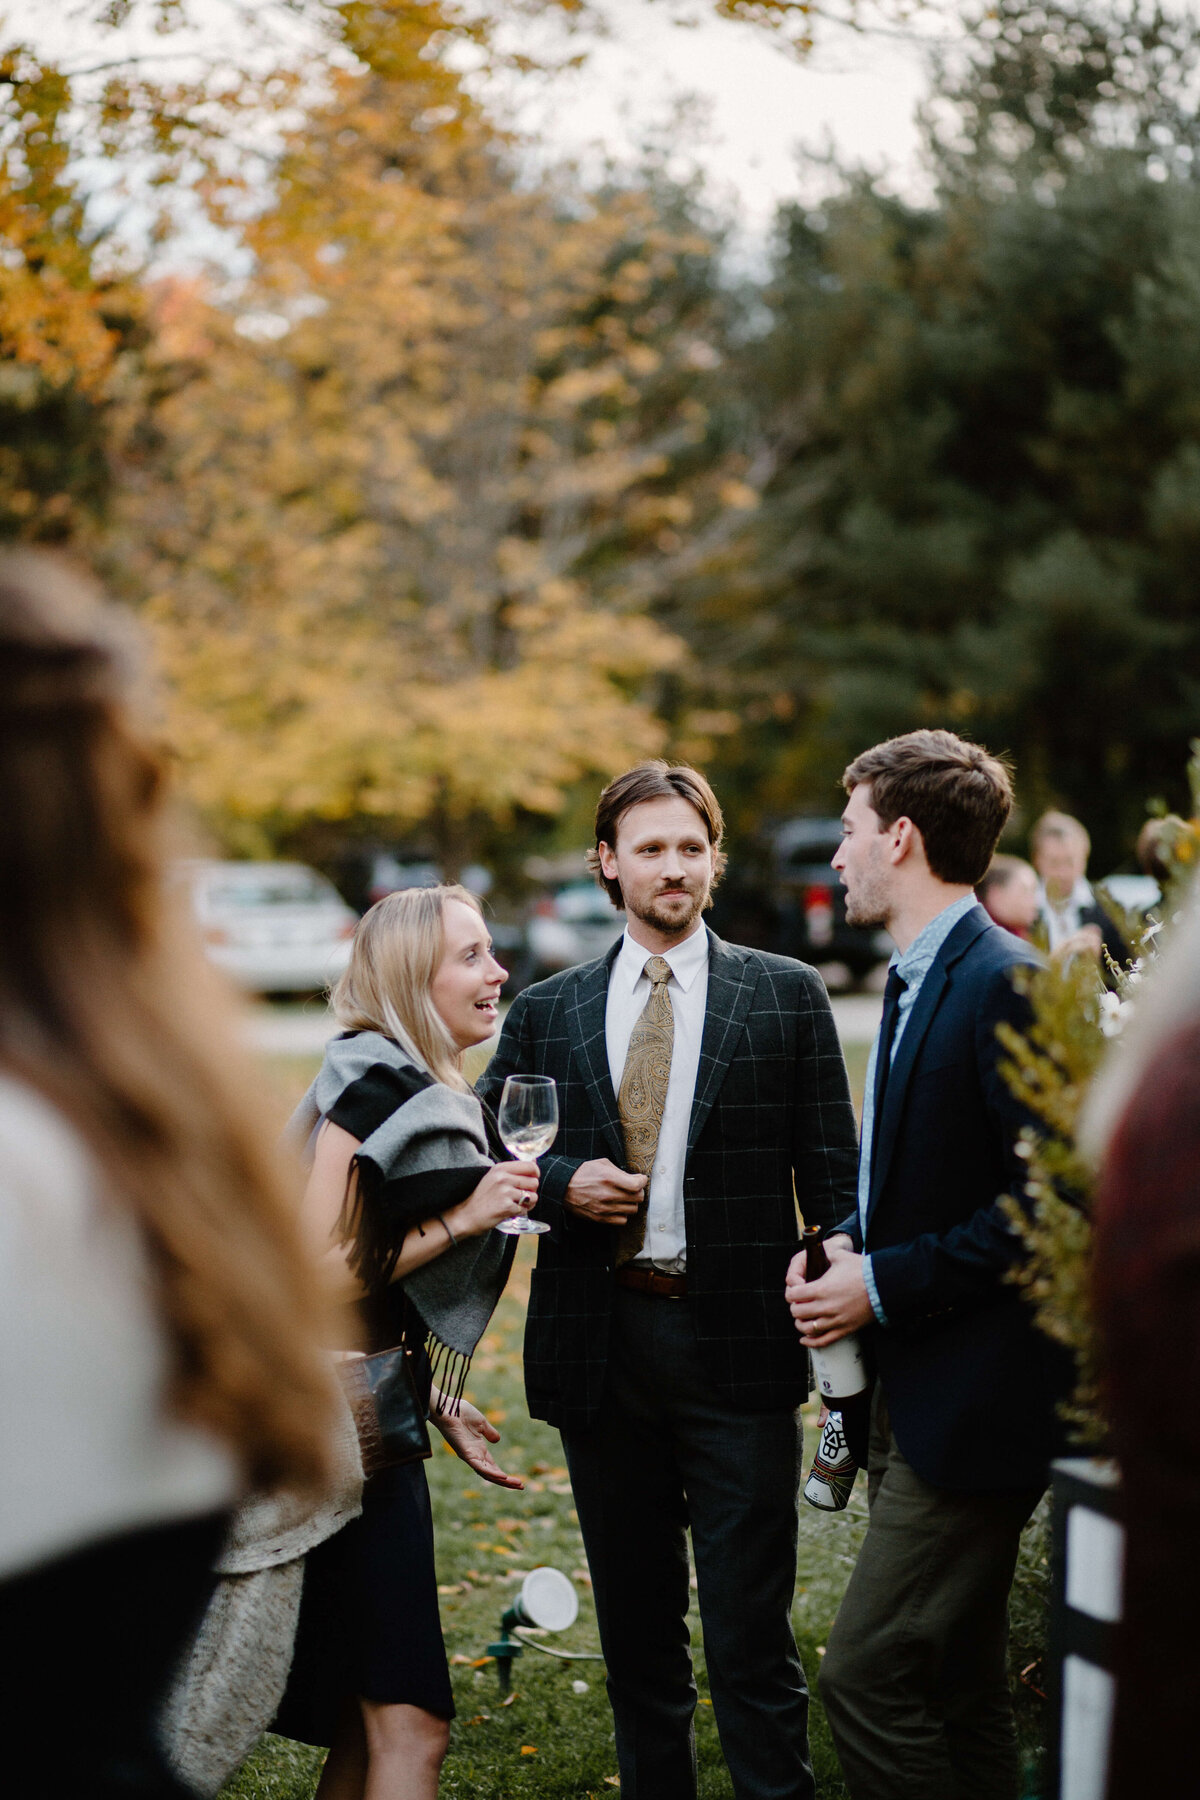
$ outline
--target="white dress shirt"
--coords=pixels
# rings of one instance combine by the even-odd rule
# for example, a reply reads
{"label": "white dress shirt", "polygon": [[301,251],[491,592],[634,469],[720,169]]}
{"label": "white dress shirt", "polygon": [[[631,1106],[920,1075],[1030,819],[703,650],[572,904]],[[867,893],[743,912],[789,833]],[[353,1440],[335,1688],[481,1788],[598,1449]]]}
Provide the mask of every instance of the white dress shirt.
{"label": "white dress shirt", "polygon": [[[708,932],[702,922],[686,940],[661,954],[672,968],[668,989],[674,1016],[674,1041],[667,1096],[650,1183],[645,1245],[635,1261],[672,1273],[682,1272],[686,1265],[683,1175],[706,1011],[709,955]],[[652,983],[643,971],[654,953],[633,941],[627,928],[610,974],[606,1010],[606,1046],[614,1094],[618,1095],[633,1027],[648,1001]]]}
{"label": "white dress shirt", "polygon": [[1070,893],[1063,901],[1052,901],[1043,883],[1039,881],[1039,902],[1040,916],[1047,929],[1049,950],[1052,955],[1081,928],[1081,913],[1095,905],[1095,894],[1086,879],[1079,878]]}

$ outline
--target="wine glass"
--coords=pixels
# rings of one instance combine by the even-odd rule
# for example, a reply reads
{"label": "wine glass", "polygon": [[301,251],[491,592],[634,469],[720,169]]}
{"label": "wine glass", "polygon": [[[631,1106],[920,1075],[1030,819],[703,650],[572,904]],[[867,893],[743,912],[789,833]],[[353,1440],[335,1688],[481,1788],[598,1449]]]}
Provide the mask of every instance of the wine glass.
{"label": "wine glass", "polygon": [[[553,1078],[544,1076],[515,1075],[506,1077],[499,1106],[498,1123],[501,1140],[512,1155],[520,1160],[535,1160],[549,1148],[556,1136],[558,1127],[558,1108],[556,1084]],[[500,1222],[495,1229],[507,1235],[534,1234],[547,1231],[550,1225],[524,1216],[516,1216]]]}

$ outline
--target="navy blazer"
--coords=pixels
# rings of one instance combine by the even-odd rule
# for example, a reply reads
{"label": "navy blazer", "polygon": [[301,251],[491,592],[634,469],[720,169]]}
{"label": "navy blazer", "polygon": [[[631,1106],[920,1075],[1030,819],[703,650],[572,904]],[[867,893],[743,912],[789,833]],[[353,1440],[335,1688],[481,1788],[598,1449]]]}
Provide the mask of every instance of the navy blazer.
{"label": "navy blazer", "polygon": [[869,1254],[887,1326],[868,1327],[896,1441],[907,1461],[922,1478],[939,1487],[979,1491],[1044,1485],[1050,1461],[1066,1444],[1057,1406],[1071,1389],[1070,1359],[1034,1325],[1031,1310],[1009,1278],[1023,1251],[1000,1203],[1004,1195],[1022,1196],[1026,1171],[1017,1151],[1018,1133],[1031,1120],[1003,1079],[997,1025],[1029,1026],[1029,1004],[1013,987],[1013,969],[1039,960],[1027,945],[994,924],[978,905],[953,928],[919,991],[896,1052],[879,1118],[864,1245],[857,1212],[841,1226]]}
{"label": "navy blazer", "polygon": [[[751,1413],[796,1407],[808,1392],[808,1365],[783,1296],[786,1269],[798,1245],[797,1201],[806,1219],[827,1229],[843,1214],[855,1191],[855,1128],[846,1073],[827,993],[816,970],[790,959],[724,943],[710,932],[707,1002],[684,1172],[688,1299],[702,1359],[716,1387],[730,1403]],[[477,1087],[493,1106],[509,1073],[548,1073],[558,1082],[560,1129],[553,1149],[544,1156],[537,1214],[552,1227],[539,1241],[524,1341],[527,1395],[530,1413],[562,1427],[585,1429],[594,1424],[604,1387],[613,1299],[616,1229],[578,1217],[564,1206],[565,1187],[582,1161],[605,1157],[624,1167],[624,1142],[606,1049],[606,994],[619,943],[605,956],[523,990],[508,1013],[497,1050]]]}

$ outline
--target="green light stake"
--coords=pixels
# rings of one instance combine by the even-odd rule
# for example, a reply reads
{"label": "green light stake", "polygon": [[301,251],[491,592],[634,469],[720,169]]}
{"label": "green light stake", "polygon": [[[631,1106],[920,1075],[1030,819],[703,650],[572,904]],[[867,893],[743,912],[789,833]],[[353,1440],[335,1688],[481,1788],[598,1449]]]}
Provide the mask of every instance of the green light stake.
{"label": "green light stake", "polygon": [[523,1652],[525,1646],[510,1634],[520,1627],[531,1627],[560,1632],[574,1623],[578,1614],[578,1599],[572,1582],[559,1570],[549,1567],[539,1567],[528,1574],[514,1603],[502,1616],[499,1640],[487,1645],[487,1654],[495,1659],[500,1692],[506,1694],[511,1690],[512,1661]]}

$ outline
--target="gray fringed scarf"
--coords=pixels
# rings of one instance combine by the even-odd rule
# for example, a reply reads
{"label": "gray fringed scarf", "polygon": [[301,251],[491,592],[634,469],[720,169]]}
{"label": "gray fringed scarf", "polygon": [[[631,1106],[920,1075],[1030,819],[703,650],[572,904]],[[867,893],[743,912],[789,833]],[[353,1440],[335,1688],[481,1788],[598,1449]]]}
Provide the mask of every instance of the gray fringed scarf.
{"label": "gray fringed scarf", "polygon": [[[378,1296],[389,1287],[406,1234],[468,1196],[491,1165],[505,1155],[476,1095],[439,1082],[392,1039],[374,1031],[361,1031],[331,1040],[318,1073],[288,1124],[287,1139],[303,1154],[321,1120],[331,1118],[361,1140],[352,1175],[357,1175],[357,1200],[346,1207],[352,1266],[369,1296]],[[469,1362],[503,1290],[515,1248],[515,1238],[490,1231],[465,1239],[403,1278],[401,1285],[425,1327],[434,1382],[454,1407],[461,1396]]]}

